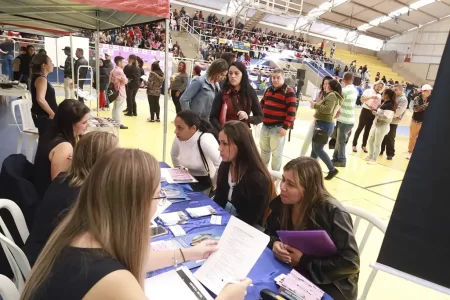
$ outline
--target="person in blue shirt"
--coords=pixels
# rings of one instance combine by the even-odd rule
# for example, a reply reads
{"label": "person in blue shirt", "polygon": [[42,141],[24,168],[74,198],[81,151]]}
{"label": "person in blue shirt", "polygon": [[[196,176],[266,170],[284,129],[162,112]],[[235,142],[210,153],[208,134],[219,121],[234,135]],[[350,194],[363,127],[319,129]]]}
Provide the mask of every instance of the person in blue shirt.
{"label": "person in blue shirt", "polygon": [[363,93],[363,88],[362,90],[361,86],[359,86],[356,88],[358,92],[358,96],[356,101],[356,105],[362,105],[361,98],[361,97]]}

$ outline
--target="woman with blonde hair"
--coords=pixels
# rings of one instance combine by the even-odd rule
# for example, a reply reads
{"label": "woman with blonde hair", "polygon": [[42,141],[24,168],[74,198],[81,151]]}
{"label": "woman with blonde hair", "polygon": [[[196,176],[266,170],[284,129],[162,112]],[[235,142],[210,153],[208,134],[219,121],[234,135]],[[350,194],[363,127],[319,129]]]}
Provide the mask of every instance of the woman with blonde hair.
{"label": "woman with blonde hair", "polygon": [[[271,212],[266,221],[266,232],[270,237],[269,248],[273,250],[275,257],[281,261],[292,266],[335,300],[348,300],[357,298],[357,287],[359,271],[359,254],[353,231],[353,227],[351,217],[344,207],[329,193],[325,187],[321,168],[317,160],[307,157],[299,157],[285,164],[282,180],[280,185],[281,194],[272,201],[269,206]],[[310,230],[325,230],[337,248],[336,253],[325,257],[318,255],[306,255],[299,250],[281,242],[277,234],[279,230],[299,231]]]}
{"label": "woman with blonde hair", "polygon": [[114,135],[104,132],[91,132],[82,137],[75,147],[71,165],[68,171],[60,173],[53,181],[46,192],[42,201],[35,211],[35,216],[33,226],[23,249],[29,261],[31,266],[33,266],[39,254],[45,245],[51,234],[70,208],[73,204],[78,196],[80,190],[94,164],[105,152],[118,146],[118,139]]}
{"label": "woman with blonde hair", "polygon": [[[108,299],[121,300],[129,299],[140,300],[147,299],[143,289],[146,272],[170,266],[183,261],[205,259],[217,249],[217,242],[205,241],[193,247],[169,251],[152,251],[150,246],[151,238],[150,223],[158,205],[163,204],[166,198],[160,194],[160,168],[156,159],[146,152],[136,149],[126,149],[116,148],[103,155],[95,164],[82,187],[77,201],[53,233],[38,259],[26,283],[20,299],[25,300],[53,299],[78,300]],[[247,287],[252,281],[248,279],[239,283],[227,285],[216,299],[244,299]]]}

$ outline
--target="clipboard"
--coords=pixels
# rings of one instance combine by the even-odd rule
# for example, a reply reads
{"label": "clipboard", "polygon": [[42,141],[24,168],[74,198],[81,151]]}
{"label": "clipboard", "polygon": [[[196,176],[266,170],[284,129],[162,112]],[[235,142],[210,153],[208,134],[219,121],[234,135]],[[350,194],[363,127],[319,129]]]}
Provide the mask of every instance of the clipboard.
{"label": "clipboard", "polygon": [[290,246],[299,250],[304,254],[319,257],[325,257],[330,256],[336,253],[337,249],[335,245],[325,230],[306,230],[304,231],[276,231],[282,243]]}

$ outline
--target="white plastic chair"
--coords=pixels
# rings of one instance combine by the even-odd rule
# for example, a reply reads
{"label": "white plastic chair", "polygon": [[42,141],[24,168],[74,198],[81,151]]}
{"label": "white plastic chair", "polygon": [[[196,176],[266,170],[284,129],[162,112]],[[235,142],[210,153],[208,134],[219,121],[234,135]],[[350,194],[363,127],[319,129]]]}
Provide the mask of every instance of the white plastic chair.
{"label": "white plastic chair", "polygon": [[282,178],[282,174],[281,172],[269,170],[270,176],[276,181],[274,181],[277,194],[280,194],[280,185]]}
{"label": "white plastic chair", "polygon": [[[7,209],[11,214],[14,220],[16,226],[21,237],[23,243],[25,243],[29,235],[29,230],[28,230],[24,216],[19,206],[14,202],[10,200],[6,199],[0,199],[0,209]],[[0,226],[4,233],[7,238],[13,241],[14,240],[8,229],[0,216]]]}
{"label": "white plastic chair", "polygon": [[[367,241],[371,233],[373,228],[376,227],[385,235],[387,224],[382,220],[373,214],[361,208],[350,205],[344,204],[344,206],[349,213],[355,216],[353,230],[356,235],[357,231],[361,220],[362,219],[368,222],[368,225],[366,229],[362,239],[358,247],[361,255],[365,247]],[[362,294],[359,300],[365,300],[367,296],[373,282],[378,271],[377,269],[373,268],[370,274],[366,283]]]}
{"label": "white plastic chair", "polygon": [[20,296],[19,292],[14,284],[9,278],[5,276],[0,274],[0,297],[4,300],[19,300]]}
{"label": "white plastic chair", "polygon": [[[32,118],[31,112],[32,102],[29,100],[16,100],[11,102],[11,106],[12,114],[14,118],[16,124],[20,131],[17,147],[17,153],[22,153],[22,141],[24,137],[27,141],[27,145],[26,156],[29,161],[33,163],[35,145],[39,137],[37,129]],[[16,106],[20,106],[19,107],[22,123],[22,127],[18,124],[15,110]]]}

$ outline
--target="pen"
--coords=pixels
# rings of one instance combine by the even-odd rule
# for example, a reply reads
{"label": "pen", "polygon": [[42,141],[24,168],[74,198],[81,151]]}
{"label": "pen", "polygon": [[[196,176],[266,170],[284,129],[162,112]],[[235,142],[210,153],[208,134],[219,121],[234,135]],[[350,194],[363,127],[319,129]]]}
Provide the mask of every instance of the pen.
{"label": "pen", "polygon": [[[237,284],[241,282],[242,281],[234,280],[228,280],[222,279],[222,282],[224,282],[228,284]],[[253,284],[248,285],[251,287],[253,287]]]}

